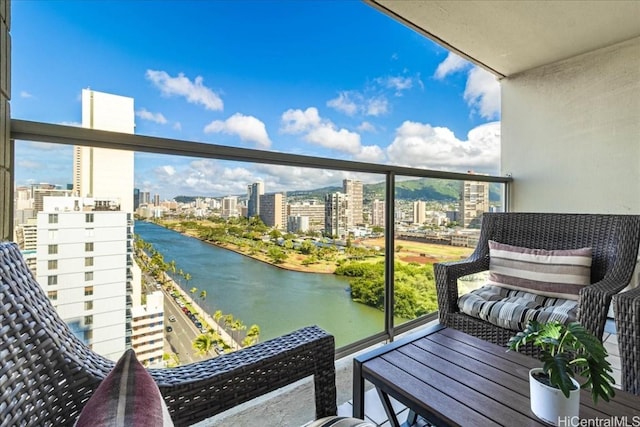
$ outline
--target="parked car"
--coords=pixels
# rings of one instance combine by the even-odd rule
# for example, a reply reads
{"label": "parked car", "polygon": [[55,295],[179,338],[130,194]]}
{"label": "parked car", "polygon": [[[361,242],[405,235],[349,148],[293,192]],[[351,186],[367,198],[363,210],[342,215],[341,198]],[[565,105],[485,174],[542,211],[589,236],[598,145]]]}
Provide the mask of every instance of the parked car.
{"label": "parked car", "polygon": [[176,317],[174,315],[170,315],[172,316],[169,316],[168,320],[171,322],[175,322],[176,321]]}
{"label": "parked car", "polygon": [[167,326],[166,329],[167,332],[172,332],[173,329],[172,326]]}

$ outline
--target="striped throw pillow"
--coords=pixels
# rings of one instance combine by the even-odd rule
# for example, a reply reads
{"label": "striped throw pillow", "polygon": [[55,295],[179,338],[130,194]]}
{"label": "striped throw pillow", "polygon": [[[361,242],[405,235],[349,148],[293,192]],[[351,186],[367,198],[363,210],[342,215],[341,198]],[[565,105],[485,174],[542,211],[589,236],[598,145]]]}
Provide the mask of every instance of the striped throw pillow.
{"label": "striped throw pillow", "polygon": [[129,349],[123,355],[113,369],[101,383],[87,402],[75,424],[78,427],[125,427],[160,427],[173,426],[168,410],[157,385],[150,375],[137,359],[133,350]]}
{"label": "striped throw pillow", "polygon": [[556,298],[578,300],[579,291],[585,286],[590,284],[592,256],[592,248],[585,248],[565,250],[555,250],[533,249],[504,244],[489,240],[490,265],[489,272],[489,284],[500,286],[511,289],[520,290]]}

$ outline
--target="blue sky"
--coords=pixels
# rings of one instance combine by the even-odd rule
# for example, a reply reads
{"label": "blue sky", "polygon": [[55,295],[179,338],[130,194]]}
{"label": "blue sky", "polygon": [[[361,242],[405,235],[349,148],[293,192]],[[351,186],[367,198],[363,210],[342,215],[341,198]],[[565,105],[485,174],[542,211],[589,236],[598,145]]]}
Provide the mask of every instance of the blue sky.
{"label": "blue sky", "polygon": [[[65,1],[20,0],[12,2],[12,118],[78,125],[81,121],[80,92],[85,88],[134,98],[137,134],[333,158],[462,172],[499,173],[500,86],[494,77],[360,1]],[[213,196],[243,193],[248,183],[264,180],[267,192],[339,185],[343,177],[359,177],[339,172],[300,171],[290,168],[136,153],[136,187],[169,198],[182,194]],[[65,185],[71,181],[71,148],[57,145],[19,142],[16,150],[17,186],[33,182],[48,182]],[[371,176],[360,179],[379,181]]]}

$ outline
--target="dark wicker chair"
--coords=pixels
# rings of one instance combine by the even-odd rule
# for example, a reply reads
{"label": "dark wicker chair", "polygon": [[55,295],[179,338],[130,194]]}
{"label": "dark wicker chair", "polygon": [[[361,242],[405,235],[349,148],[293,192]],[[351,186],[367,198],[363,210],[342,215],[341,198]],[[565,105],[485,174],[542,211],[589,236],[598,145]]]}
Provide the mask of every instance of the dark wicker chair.
{"label": "dark wicker chair", "polygon": [[[628,285],[634,269],[640,241],[640,215],[571,214],[557,213],[484,213],[478,245],[470,257],[462,261],[434,264],[440,322],[448,327],[452,327],[504,347],[514,332],[459,312],[457,278],[489,269],[489,240],[516,246],[552,250],[593,247],[593,256],[591,274],[591,284],[581,290],[578,305],[578,320],[597,337],[602,338],[605,323],[612,296]],[[535,350],[528,348],[522,351],[533,355]]]}
{"label": "dark wicker chair", "polygon": [[[0,250],[0,426],[60,426],[73,425],[84,405],[98,385],[114,366],[113,362],[93,352],[74,336],[60,318],[29,270],[16,244],[2,241]],[[188,425],[222,412],[231,407],[308,376],[314,375],[316,417],[336,415],[335,354],[334,338],[316,326],[311,326],[239,351],[204,361],[170,369],[149,369],[158,385],[176,425]]]}
{"label": "dark wicker chair", "polygon": [[614,296],[614,307],[618,344],[621,362],[621,371],[622,389],[640,396],[640,287]]}

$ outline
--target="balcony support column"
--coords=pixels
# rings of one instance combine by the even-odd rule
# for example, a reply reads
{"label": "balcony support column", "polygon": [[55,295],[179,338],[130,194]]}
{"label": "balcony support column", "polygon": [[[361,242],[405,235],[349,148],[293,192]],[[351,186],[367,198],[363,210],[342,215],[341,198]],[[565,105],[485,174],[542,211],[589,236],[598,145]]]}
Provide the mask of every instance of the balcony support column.
{"label": "balcony support column", "polygon": [[394,276],[395,234],[395,172],[390,172],[386,174],[385,215],[385,270],[384,281],[385,285],[384,296],[384,306],[385,332],[388,336],[390,341],[393,341],[394,335],[394,291],[393,280]]}
{"label": "balcony support column", "polygon": [[0,0],[0,240],[13,240],[13,175],[14,171],[13,164],[13,144],[10,138],[10,123],[11,71],[11,49],[10,26],[10,0]]}

